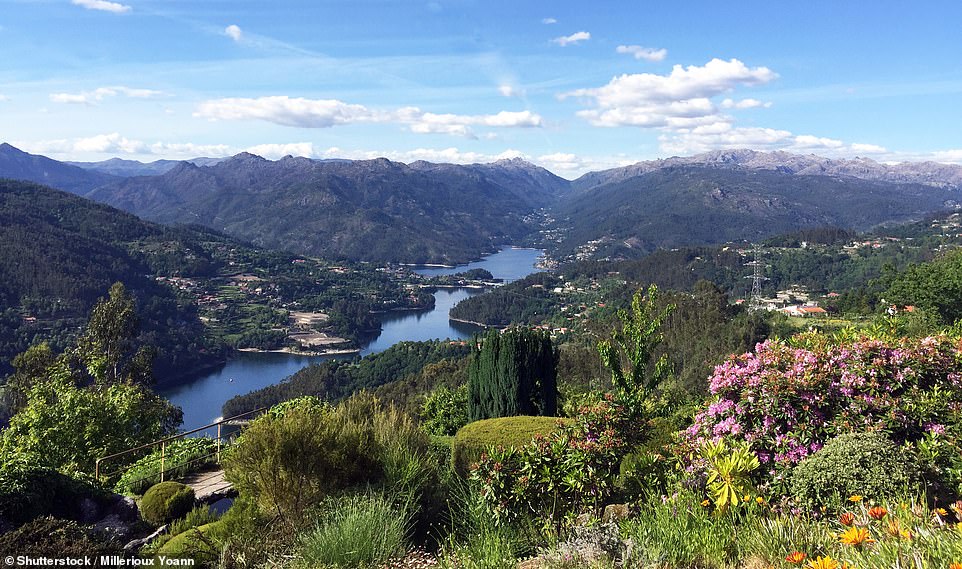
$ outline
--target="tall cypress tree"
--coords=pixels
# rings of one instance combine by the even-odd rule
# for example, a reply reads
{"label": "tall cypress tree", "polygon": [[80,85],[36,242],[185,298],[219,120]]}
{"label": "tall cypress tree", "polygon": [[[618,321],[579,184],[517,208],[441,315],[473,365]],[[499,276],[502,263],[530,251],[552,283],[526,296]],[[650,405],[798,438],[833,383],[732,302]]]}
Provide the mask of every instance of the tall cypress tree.
{"label": "tall cypress tree", "polygon": [[488,332],[475,347],[469,367],[468,400],[469,419],[473,421],[487,418],[522,415],[554,416],[557,410],[557,383],[556,370],[558,355],[547,332],[523,328],[515,328],[502,333],[495,331]]}

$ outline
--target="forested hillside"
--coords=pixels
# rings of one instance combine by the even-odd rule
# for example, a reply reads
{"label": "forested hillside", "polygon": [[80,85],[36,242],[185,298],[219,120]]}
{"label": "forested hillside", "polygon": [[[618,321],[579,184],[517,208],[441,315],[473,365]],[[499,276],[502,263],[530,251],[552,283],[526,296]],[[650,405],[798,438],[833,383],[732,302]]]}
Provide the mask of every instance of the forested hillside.
{"label": "forested hillside", "polygon": [[737,170],[696,166],[678,166],[660,169],[638,176],[602,185],[573,195],[553,212],[563,238],[553,248],[559,256],[606,257],[639,257],[656,249],[722,243],[730,241],[753,241],[810,227],[833,226],[864,231],[882,223],[918,219],[931,212],[957,206],[960,198],[957,190],[918,184],[895,183],[828,176],[799,176],[772,170]]}
{"label": "forested hillside", "polygon": [[[59,191],[29,183],[0,179],[0,350],[0,374],[8,372],[11,357],[24,350],[37,338],[51,339],[55,347],[62,347],[76,331],[97,299],[105,295],[113,282],[123,282],[137,300],[141,317],[141,342],[155,346],[159,351],[156,371],[158,376],[180,375],[222,356],[222,348],[206,339],[194,306],[177,298],[171,289],[157,284],[151,277],[151,263],[160,260],[134,252],[130,245],[137,242],[153,242],[163,249],[187,251],[190,231],[169,230],[106,206]],[[193,264],[189,254],[180,253],[177,266]]]}
{"label": "forested hillside", "polygon": [[274,162],[246,153],[205,168],[184,162],[161,176],[129,178],[96,190],[89,197],[163,223],[199,223],[263,246],[333,259],[414,262],[463,262],[478,258],[496,245],[517,242],[534,229],[524,217],[551,203],[568,183],[542,169],[512,162],[469,166],[417,163],[409,166],[384,159],[361,161],[321,161],[288,157]]}

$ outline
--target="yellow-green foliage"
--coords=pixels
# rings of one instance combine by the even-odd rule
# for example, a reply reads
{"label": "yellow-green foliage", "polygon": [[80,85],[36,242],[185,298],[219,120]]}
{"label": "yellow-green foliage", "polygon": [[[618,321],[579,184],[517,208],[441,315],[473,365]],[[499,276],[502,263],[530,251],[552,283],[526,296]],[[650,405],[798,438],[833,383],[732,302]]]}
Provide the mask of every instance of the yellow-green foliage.
{"label": "yellow-green foliage", "polygon": [[222,530],[226,522],[216,521],[186,531],[174,536],[157,551],[157,557],[191,559],[203,566],[209,565],[216,561],[223,539],[227,537]]}
{"label": "yellow-green foliage", "polygon": [[175,482],[170,481],[157,484],[148,489],[141,500],[140,507],[143,518],[152,524],[159,525],[166,523],[184,516],[193,509],[195,496],[193,489],[185,485]]}
{"label": "yellow-green foliage", "polygon": [[538,434],[545,435],[557,429],[560,422],[566,422],[570,420],[551,417],[529,416],[516,416],[482,420],[471,423],[461,428],[454,437],[452,444],[452,462],[454,470],[463,477],[470,472],[471,465],[477,462],[482,452],[491,447],[519,448],[529,442]]}

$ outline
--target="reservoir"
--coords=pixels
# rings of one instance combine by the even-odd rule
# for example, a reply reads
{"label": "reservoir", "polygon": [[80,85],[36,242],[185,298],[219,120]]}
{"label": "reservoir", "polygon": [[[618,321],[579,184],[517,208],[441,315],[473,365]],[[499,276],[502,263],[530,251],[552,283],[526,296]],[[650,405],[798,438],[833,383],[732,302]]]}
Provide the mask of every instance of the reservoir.
{"label": "reservoir", "polygon": [[[278,382],[310,364],[342,356],[303,356],[290,354],[238,352],[224,367],[188,382],[163,387],[157,391],[184,410],[183,430],[190,430],[211,423],[220,417],[222,404],[233,396],[243,394]],[[382,317],[382,330],[378,336],[362,347],[361,356],[380,352],[401,341],[420,341],[434,339],[468,339],[480,329],[474,326],[449,321],[448,311],[461,300],[481,292],[475,289],[445,289],[435,291],[435,307],[430,310],[389,313]],[[510,282],[538,271],[536,264],[543,251],[539,250],[509,247],[475,262],[460,267],[414,267],[416,272],[429,276],[452,274],[476,268],[486,269],[495,277]]]}

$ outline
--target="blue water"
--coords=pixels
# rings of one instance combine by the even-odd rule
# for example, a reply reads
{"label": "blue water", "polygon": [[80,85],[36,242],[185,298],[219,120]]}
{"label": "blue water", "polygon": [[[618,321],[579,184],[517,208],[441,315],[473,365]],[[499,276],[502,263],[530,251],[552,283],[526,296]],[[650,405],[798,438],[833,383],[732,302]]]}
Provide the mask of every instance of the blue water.
{"label": "blue water", "polygon": [[[232,397],[274,384],[312,363],[328,360],[335,356],[306,356],[278,353],[260,353],[240,352],[223,367],[216,371],[183,384],[158,389],[159,393],[183,409],[184,417],[183,430],[192,430],[219,419],[223,403]],[[362,347],[361,355],[380,352],[401,341],[419,341],[442,338],[467,339],[479,330],[475,326],[450,321],[448,315],[451,308],[461,300],[482,291],[473,289],[439,289],[435,294],[435,307],[428,311],[397,312],[385,315],[382,320],[382,331],[377,337]],[[535,265],[542,252],[534,249],[506,248],[479,261],[455,268],[414,268],[417,273],[428,275],[451,274],[475,268],[483,268],[507,282],[519,279],[538,270]]]}

